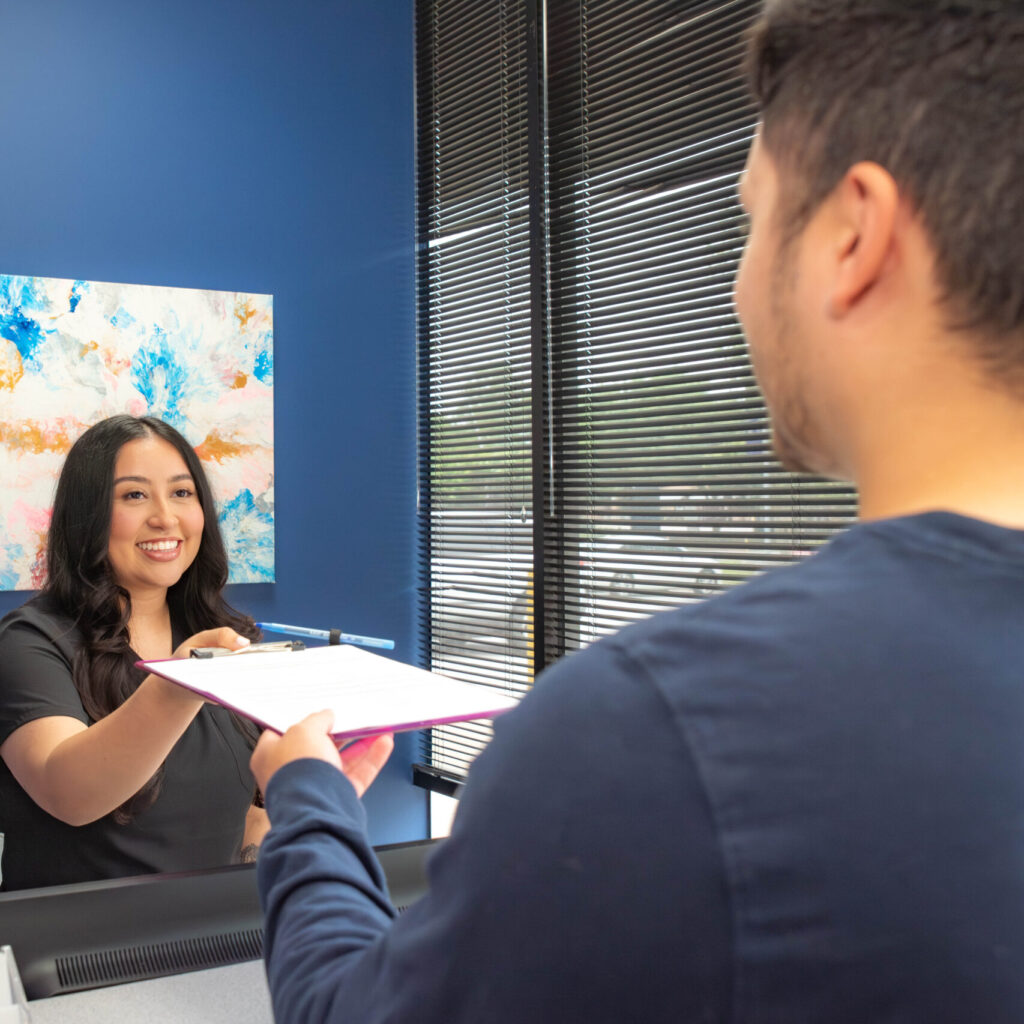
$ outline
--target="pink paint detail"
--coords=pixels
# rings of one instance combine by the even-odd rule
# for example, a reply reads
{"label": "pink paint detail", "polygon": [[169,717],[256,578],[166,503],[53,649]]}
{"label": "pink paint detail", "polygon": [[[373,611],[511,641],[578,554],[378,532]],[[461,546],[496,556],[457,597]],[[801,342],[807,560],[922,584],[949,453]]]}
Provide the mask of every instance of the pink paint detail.
{"label": "pink paint detail", "polygon": [[256,495],[264,493],[270,485],[271,479],[266,460],[258,457],[243,461],[240,477],[242,489],[248,489],[252,494]]}
{"label": "pink paint detail", "polygon": [[46,583],[46,542],[45,536],[40,539],[40,543],[30,568],[30,575],[31,589],[39,589]]}
{"label": "pink paint detail", "polygon": [[11,512],[11,526],[22,526],[28,530],[45,536],[49,528],[52,512],[52,508],[42,508],[31,506],[22,499],[17,499],[12,507]]}

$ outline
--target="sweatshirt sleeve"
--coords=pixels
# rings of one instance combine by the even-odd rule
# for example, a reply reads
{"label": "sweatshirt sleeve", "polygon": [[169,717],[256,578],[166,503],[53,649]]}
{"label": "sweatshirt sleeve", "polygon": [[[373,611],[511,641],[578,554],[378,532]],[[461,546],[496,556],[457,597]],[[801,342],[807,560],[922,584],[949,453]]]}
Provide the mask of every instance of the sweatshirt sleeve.
{"label": "sweatshirt sleeve", "polygon": [[604,656],[573,655],[543,677],[521,706],[495,722],[495,738],[472,767],[451,834],[427,862],[429,893],[398,916],[390,905],[382,873],[367,839],[363,811],[348,780],[326,762],[296,761],[274,775],[265,798],[273,825],[260,853],[258,879],[265,911],[268,977],[278,1024],[325,1022],[454,1024],[636,1020],[638,979],[642,978],[647,1020],[713,1019],[728,984],[728,919],[719,853],[705,798],[692,763],[657,691],[636,667],[606,649]]}
{"label": "sweatshirt sleeve", "polygon": [[259,889],[265,915],[265,954],[277,1022],[342,1019],[329,1010],[342,983],[368,949],[385,935],[396,913],[391,905],[382,871],[367,838],[364,810],[350,783],[338,770],[322,761],[304,760],[288,764],[275,774],[264,797],[274,826],[262,844],[257,868]]}

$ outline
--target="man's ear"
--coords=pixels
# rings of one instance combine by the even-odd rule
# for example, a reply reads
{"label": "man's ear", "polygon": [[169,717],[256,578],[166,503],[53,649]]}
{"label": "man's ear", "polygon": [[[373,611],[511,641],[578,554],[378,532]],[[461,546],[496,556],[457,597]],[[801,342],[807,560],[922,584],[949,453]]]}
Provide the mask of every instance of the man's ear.
{"label": "man's ear", "polygon": [[892,250],[899,206],[899,191],[894,179],[884,168],[875,163],[864,161],[851,166],[830,196],[835,218],[834,276],[828,302],[828,313],[835,318],[842,318],[877,284],[883,273]]}

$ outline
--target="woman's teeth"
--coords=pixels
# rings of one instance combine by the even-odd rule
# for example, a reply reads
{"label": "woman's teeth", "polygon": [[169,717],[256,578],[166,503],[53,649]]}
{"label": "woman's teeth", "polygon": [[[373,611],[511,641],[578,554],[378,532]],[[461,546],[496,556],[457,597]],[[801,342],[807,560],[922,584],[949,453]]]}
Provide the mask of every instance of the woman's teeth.
{"label": "woman's teeth", "polygon": [[176,548],[179,542],[174,540],[164,541],[142,542],[138,545],[142,550],[149,551],[168,551]]}

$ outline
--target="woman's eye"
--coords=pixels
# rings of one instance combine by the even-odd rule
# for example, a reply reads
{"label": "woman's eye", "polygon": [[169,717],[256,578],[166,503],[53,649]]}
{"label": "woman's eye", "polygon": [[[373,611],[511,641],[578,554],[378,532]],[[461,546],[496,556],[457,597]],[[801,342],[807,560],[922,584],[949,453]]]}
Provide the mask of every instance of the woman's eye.
{"label": "woman's eye", "polygon": [[194,492],[191,488],[183,487],[175,490],[173,496],[177,498],[183,498],[187,499],[194,496]]}
{"label": "woman's eye", "polygon": [[134,501],[141,500],[145,498],[144,492],[137,490],[122,493],[122,500]]}

